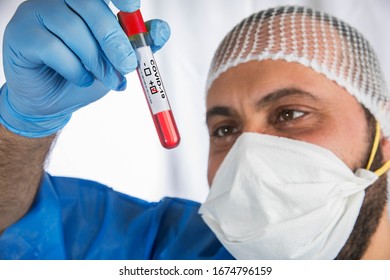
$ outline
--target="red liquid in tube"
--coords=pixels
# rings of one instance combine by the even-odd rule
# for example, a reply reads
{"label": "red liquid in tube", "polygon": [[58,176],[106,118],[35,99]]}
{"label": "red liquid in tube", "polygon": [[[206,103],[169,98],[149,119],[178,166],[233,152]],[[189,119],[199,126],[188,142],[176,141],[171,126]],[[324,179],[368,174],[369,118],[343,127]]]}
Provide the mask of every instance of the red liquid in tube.
{"label": "red liquid in tube", "polygon": [[170,149],[179,145],[180,137],[177,127],[162,80],[157,65],[150,47],[151,41],[141,14],[139,10],[136,11],[131,13],[121,12],[118,13],[119,22],[127,35],[137,55],[138,65],[137,71],[156,128],[161,145],[165,148]]}
{"label": "red liquid in tube", "polygon": [[179,143],[180,142],[180,138],[174,118],[171,110],[167,110],[169,111],[164,111],[153,115],[153,120],[160,138],[160,143],[161,141],[162,146],[168,149],[176,147]]}

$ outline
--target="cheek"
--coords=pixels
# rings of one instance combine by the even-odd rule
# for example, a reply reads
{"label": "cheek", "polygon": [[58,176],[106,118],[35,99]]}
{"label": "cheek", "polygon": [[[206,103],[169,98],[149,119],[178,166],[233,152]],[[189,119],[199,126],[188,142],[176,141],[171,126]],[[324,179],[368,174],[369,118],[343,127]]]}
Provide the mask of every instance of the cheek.
{"label": "cheek", "polygon": [[347,165],[352,170],[359,168],[365,168],[364,163],[369,145],[367,138],[367,126],[364,115],[361,120],[357,121],[356,118],[348,122],[348,117],[339,119],[331,125],[322,126],[320,133],[309,136],[305,139],[300,139],[321,146],[331,151]]}
{"label": "cheek", "polygon": [[365,168],[366,163],[365,161],[370,149],[371,145],[369,137],[369,130],[366,118],[363,110],[358,110],[351,119],[351,115],[345,116],[345,118],[349,117],[350,119],[344,123],[344,125],[340,127],[339,136],[339,140],[337,144],[337,148],[336,153],[340,154],[340,158],[353,170],[360,168]]}
{"label": "cheek", "polygon": [[340,137],[339,142],[334,144],[334,151],[338,157],[344,161],[352,170],[356,170],[358,168],[365,168],[366,166],[365,160],[368,152],[369,146],[370,146],[367,140],[367,136],[365,131],[361,131],[361,133],[351,133],[351,130],[347,130],[343,137]]}

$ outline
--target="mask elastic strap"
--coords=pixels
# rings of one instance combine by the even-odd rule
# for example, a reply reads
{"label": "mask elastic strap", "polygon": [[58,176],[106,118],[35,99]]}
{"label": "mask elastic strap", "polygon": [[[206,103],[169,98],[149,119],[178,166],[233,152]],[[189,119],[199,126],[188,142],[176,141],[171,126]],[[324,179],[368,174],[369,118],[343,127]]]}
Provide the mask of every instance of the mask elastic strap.
{"label": "mask elastic strap", "polygon": [[[377,121],[376,126],[376,131],[373,144],[372,150],[366,168],[368,171],[371,168],[373,161],[378,149],[380,140],[380,125]],[[373,172],[379,177],[385,173],[390,169],[390,160],[389,160],[381,167],[375,171]]]}
{"label": "mask elastic strap", "polygon": [[377,152],[379,146],[380,136],[380,125],[377,121],[376,124],[376,131],[373,143],[373,146],[371,152],[366,168],[368,170],[370,170],[371,167],[375,156]]}
{"label": "mask elastic strap", "polygon": [[390,160],[388,161],[381,167],[375,171],[373,172],[379,177],[385,173],[390,169]]}

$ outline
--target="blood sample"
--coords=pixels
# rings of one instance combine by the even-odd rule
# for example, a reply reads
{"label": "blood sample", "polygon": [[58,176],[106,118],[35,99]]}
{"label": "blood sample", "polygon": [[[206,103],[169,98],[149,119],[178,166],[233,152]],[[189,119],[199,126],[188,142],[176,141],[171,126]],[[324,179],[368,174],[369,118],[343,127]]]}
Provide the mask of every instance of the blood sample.
{"label": "blood sample", "polygon": [[176,147],[180,141],[180,137],[175,120],[173,116],[169,102],[156,61],[150,48],[152,40],[149,35],[142,17],[140,10],[131,13],[123,12],[118,12],[118,18],[121,26],[128,37],[136,53],[138,63],[137,72],[155,125],[161,144],[165,148],[170,149]]}

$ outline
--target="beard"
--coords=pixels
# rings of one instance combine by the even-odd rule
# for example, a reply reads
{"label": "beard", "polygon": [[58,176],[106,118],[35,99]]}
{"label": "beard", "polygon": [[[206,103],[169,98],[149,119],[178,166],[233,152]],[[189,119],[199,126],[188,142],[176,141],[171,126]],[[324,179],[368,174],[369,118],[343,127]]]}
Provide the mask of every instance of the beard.
{"label": "beard", "polygon": [[371,239],[377,228],[382,217],[387,201],[387,178],[385,173],[373,184],[365,190],[365,197],[358,217],[354,227],[346,243],[336,258],[336,260],[357,260],[362,258],[370,243]]}
{"label": "beard", "polygon": [[[365,190],[365,197],[354,227],[346,243],[336,258],[336,260],[357,260],[362,258],[367,249],[370,244],[371,239],[377,229],[383,214],[385,208],[387,204],[388,192],[386,172],[373,184]],[[369,143],[373,143],[375,135],[375,128],[376,122],[372,115],[366,111],[366,115],[368,122],[368,129],[369,133],[368,138]],[[371,167],[370,170],[376,170],[383,165],[383,155],[381,146],[379,146]],[[365,162],[361,166],[365,165],[371,152],[372,146],[368,150],[367,156]]]}

